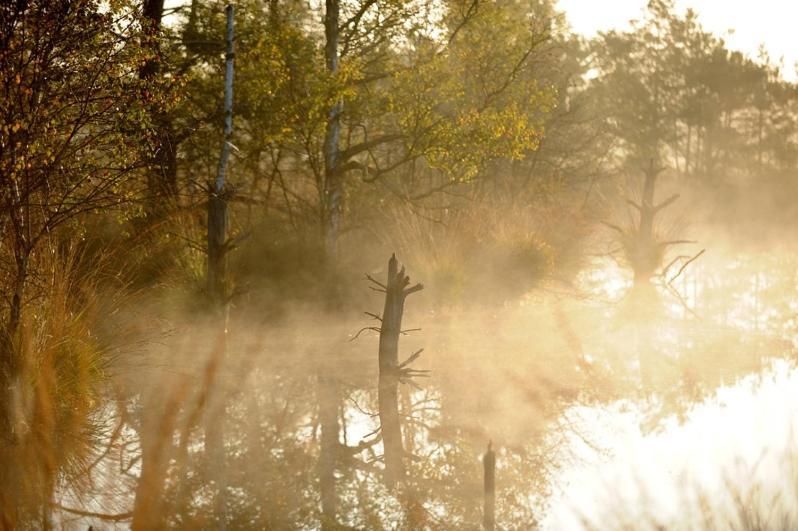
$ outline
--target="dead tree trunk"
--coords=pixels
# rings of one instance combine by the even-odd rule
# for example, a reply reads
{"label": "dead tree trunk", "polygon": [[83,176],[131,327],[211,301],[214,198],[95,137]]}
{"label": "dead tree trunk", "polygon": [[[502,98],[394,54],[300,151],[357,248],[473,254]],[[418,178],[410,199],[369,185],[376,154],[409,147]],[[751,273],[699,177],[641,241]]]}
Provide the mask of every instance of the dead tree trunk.
{"label": "dead tree trunk", "polygon": [[483,523],[485,531],[493,531],[495,528],[495,453],[492,449],[492,443],[489,442],[486,452],[483,457],[484,479],[484,495],[483,518]]}
{"label": "dead tree trunk", "polygon": [[660,296],[651,280],[655,275],[663,279],[661,284],[665,289],[673,290],[671,283],[675,277],[667,278],[668,270],[680,261],[684,262],[680,272],[701,253],[695,257],[679,256],[666,266],[663,262],[669,246],[692,242],[685,240],[661,240],[655,230],[656,220],[661,211],[678,200],[679,194],[674,194],[656,205],[655,194],[657,179],[664,168],[657,168],[653,160],[645,171],[641,195],[639,203],[627,198],[627,203],[637,210],[637,223],[625,229],[616,225],[608,224],[611,229],[617,231],[626,259],[634,274],[634,284],[629,297],[626,302],[626,312],[635,326],[630,340],[637,355],[642,386],[646,389],[650,389],[658,372],[661,356],[654,347],[655,328],[662,311]]}
{"label": "dead tree trunk", "polygon": [[639,213],[639,224],[635,236],[636,240],[635,253],[632,262],[634,273],[634,282],[637,286],[649,283],[651,277],[660,263],[657,250],[657,244],[653,231],[654,219],[656,212],[654,204],[654,191],[657,177],[661,170],[654,169],[653,163],[645,172],[645,177],[640,205],[635,205]]}
{"label": "dead tree trunk", "polygon": [[662,263],[665,251],[669,246],[686,242],[682,240],[666,241],[659,241],[654,231],[655,219],[659,212],[673,203],[680,197],[676,194],[658,204],[654,203],[655,190],[657,177],[665,168],[656,168],[653,161],[645,172],[641,201],[637,203],[630,199],[626,201],[637,210],[639,217],[639,223],[632,229],[630,234],[613,225],[610,226],[619,231],[622,238],[630,238],[626,246],[627,257],[634,273],[634,283],[635,287],[649,286],[651,278],[663,264]]}
{"label": "dead tree trunk", "polygon": [[385,480],[387,485],[392,486],[403,479],[405,472],[401,425],[398,404],[398,384],[402,378],[408,378],[420,372],[406,367],[420,355],[421,351],[417,352],[400,365],[398,359],[398,345],[405,300],[408,295],[423,289],[421,283],[408,287],[410,281],[403,266],[399,271],[397,258],[393,254],[388,265],[388,279],[385,285],[372,280],[385,292],[385,303],[380,330],[379,351],[379,387],[378,391],[379,415],[384,448]]}

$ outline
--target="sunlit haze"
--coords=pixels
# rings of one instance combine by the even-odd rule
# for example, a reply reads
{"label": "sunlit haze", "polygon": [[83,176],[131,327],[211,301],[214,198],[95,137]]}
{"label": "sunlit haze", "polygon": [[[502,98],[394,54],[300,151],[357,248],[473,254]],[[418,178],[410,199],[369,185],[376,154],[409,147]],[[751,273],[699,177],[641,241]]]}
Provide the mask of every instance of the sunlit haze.
{"label": "sunlit haze", "polygon": [[[783,60],[783,74],[785,78],[797,80],[796,65],[798,58],[798,38],[796,34],[796,22],[798,18],[798,2],[787,0],[676,0],[677,7],[683,12],[690,7],[694,10],[705,29],[725,39],[729,46],[755,58],[759,56],[760,45],[764,48],[775,63]],[[630,20],[640,18],[648,0],[559,0],[559,6],[564,10],[572,28],[577,32],[590,36],[602,31],[627,28]]]}
{"label": "sunlit haze", "polygon": [[692,0],[651,0],[173,0],[34,0],[0,4],[0,531],[19,530],[576,531],[798,531],[798,85],[793,65],[798,55],[798,0]]}

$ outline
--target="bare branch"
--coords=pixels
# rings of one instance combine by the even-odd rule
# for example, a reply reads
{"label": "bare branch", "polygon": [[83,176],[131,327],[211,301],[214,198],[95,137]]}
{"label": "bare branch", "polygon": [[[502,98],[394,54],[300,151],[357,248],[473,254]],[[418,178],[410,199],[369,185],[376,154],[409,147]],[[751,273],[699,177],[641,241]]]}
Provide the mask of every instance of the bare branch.
{"label": "bare branch", "polygon": [[663,268],[661,274],[658,276],[665,278],[671,267],[681,260],[685,260],[691,257],[688,255],[678,255],[669,262],[668,265]]}
{"label": "bare branch", "polygon": [[414,353],[406,360],[397,367],[397,369],[401,370],[402,369],[417,359],[418,359],[424,350],[424,348],[420,349]]}
{"label": "bare branch", "polygon": [[681,294],[673,286],[669,284],[665,284],[664,286],[667,291],[674,296],[683,308],[689,313],[694,316],[697,320],[702,321],[702,318],[691,308],[689,306],[687,302]]}
{"label": "bare branch", "polygon": [[600,222],[607,227],[616,231],[622,235],[624,235],[627,233],[622,228],[617,225],[604,221]]}
{"label": "bare branch", "polygon": [[633,207],[639,211],[642,211],[642,206],[639,204],[630,199],[627,199],[626,202]]}
{"label": "bare branch", "polygon": [[400,379],[406,379],[418,377],[429,377],[430,370],[419,370],[406,368],[399,371],[399,375]]}
{"label": "bare branch", "polygon": [[[423,290],[423,285],[420,283],[403,290],[402,295],[407,296],[413,293]],[[409,278],[406,278],[407,282],[409,282]]]}
{"label": "bare branch", "polygon": [[351,342],[356,340],[363,332],[368,331],[374,331],[380,334],[381,330],[379,327],[362,327],[349,341]]}
{"label": "bare branch", "polygon": [[378,286],[383,290],[387,290],[387,286],[373,278],[370,274],[366,274],[366,279]]}
{"label": "bare branch", "polygon": [[702,249],[701,251],[691,258],[686,261],[678,271],[668,282],[668,284],[672,284],[684,271],[690,264],[696,260],[705,253],[706,249]]}
{"label": "bare branch", "polygon": [[369,151],[373,148],[382,144],[402,139],[404,138],[404,134],[385,134],[370,140],[349,147],[339,152],[340,157],[345,160],[365,151]]}
{"label": "bare branch", "polygon": [[662,209],[668,206],[680,198],[680,194],[675,194],[662,202],[658,205],[653,207],[653,212],[657,212]]}
{"label": "bare branch", "polygon": [[112,521],[117,522],[131,519],[134,513],[130,512],[113,514],[100,513],[72,508],[64,506],[58,503],[53,503],[53,506],[58,509],[66,512],[80,516],[99,519],[107,521]]}
{"label": "bare branch", "polygon": [[449,46],[453,42],[458,34],[461,30],[470,20],[476,14],[479,4],[479,0],[472,0],[467,10],[462,19],[454,29],[448,40]]}
{"label": "bare branch", "polygon": [[[364,437],[357,446],[351,446],[341,445],[339,449],[349,456],[357,454],[372,447],[382,441],[382,435],[378,434],[374,439],[368,440]],[[378,428],[366,436],[367,437],[373,435],[379,432],[379,428]]]}

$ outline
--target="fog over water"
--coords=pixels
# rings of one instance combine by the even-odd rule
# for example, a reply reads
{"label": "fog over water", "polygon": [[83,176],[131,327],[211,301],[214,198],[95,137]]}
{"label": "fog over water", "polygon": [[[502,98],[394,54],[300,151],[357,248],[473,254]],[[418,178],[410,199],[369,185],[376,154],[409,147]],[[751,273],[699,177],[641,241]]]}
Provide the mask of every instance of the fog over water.
{"label": "fog over water", "polygon": [[[601,12],[637,20],[584,29],[592,11],[579,2],[450,0],[243,0],[232,5],[213,0],[180,3],[37,0],[0,6],[0,529],[443,530],[798,529],[795,421],[798,414],[798,87],[779,61],[721,34],[718,9],[701,2],[694,13],[677,0],[652,0],[633,13],[607,3]],[[740,26],[740,37],[768,26],[768,45],[777,50],[789,12],[765,1]],[[717,3],[737,14],[742,4]]]}

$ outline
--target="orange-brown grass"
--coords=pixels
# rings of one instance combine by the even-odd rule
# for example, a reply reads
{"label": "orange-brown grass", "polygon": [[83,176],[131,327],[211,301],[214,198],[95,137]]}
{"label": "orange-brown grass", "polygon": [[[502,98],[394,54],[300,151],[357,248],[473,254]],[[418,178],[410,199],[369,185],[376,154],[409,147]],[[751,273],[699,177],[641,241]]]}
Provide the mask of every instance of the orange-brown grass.
{"label": "orange-brown grass", "polygon": [[21,375],[12,384],[10,408],[14,435],[0,442],[0,512],[5,528],[48,527],[53,491],[57,485],[76,492],[86,476],[100,428],[96,417],[109,363],[117,347],[116,342],[102,341],[96,332],[102,321],[125,303],[124,291],[118,280],[107,274],[107,262],[100,257],[92,257],[71,247],[60,249],[54,247],[43,252],[38,261],[36,283],[30,290],[32,296],[24,308],[20,330],[13,340],[14,353],[22,363]]}

